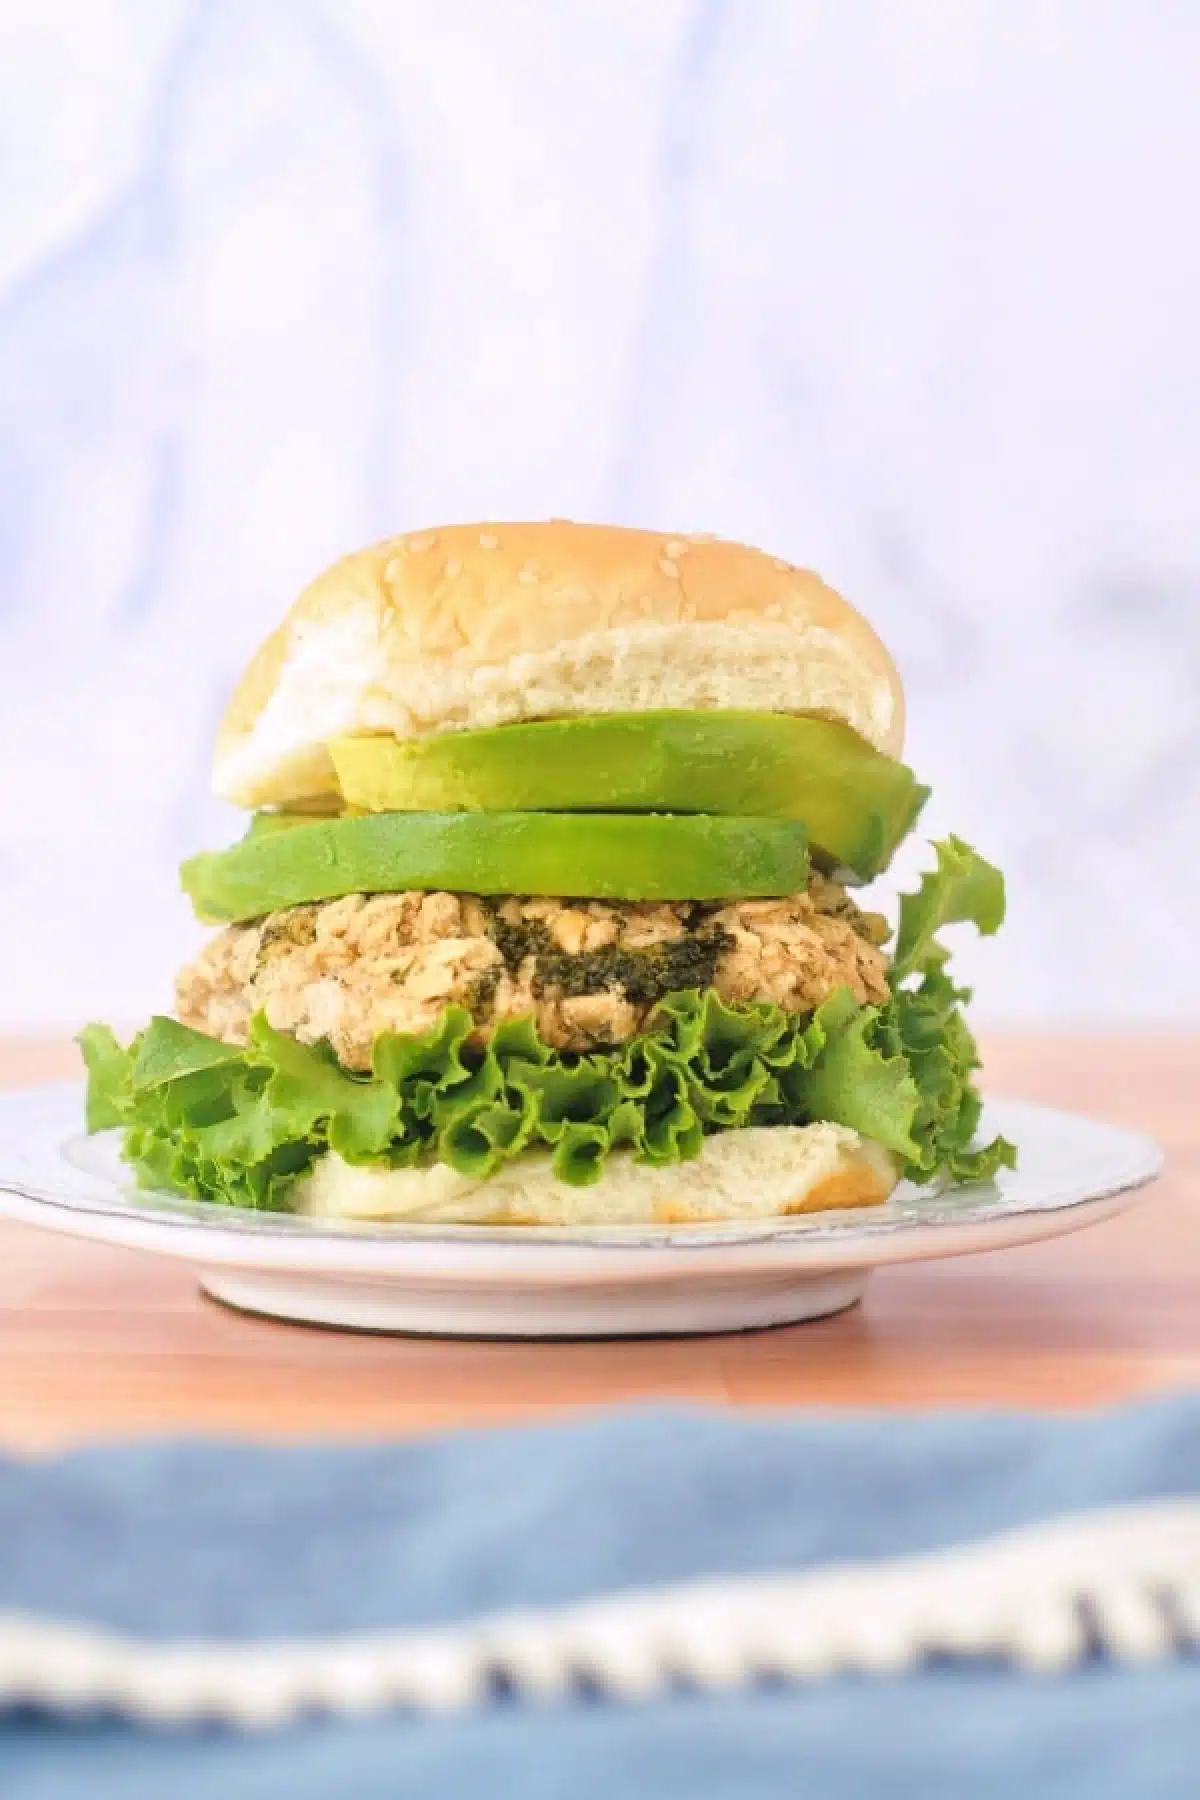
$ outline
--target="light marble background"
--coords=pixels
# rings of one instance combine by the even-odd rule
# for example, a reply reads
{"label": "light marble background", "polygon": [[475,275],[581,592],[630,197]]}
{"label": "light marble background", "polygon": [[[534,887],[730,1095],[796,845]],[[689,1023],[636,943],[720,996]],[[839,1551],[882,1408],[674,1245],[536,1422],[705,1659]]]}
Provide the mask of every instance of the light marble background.
{"label": "light marble background", "polygon": [[1197,327],[1200,11],[1180,0],[876,0],[0,0],[0,1026],[134,1016],[167,998],[169,973],[198,937],[174,883],[181,856],[232,835],[238,822],[206,795],[208,742],[238,665],[302,583],[341,550],[384,533],[452,518],[566,515],[731,533],[817,567],[861,604],[895,648],[911,692],[910,760],[936,788],[929,824],[961,830],[1005,866],[1012,914],[1004,936],[965,955],[986,1022],[1184,1021],[1200,1011],[1200,354]]}

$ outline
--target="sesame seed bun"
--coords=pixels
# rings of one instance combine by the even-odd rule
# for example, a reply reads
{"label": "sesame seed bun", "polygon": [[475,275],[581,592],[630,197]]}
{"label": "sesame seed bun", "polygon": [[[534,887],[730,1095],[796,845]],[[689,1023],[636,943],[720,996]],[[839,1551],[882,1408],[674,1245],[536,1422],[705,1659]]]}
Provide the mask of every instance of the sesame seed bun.
{"label": "sesame seed bun", "polygon": [[636,1163],[628,1152],[613,1153],[596,1183],[576,1188],[554,1178],[548,1152],[527,1152],[486,1179],[475,1179],[440,1163],[427,1168],[391,1169],[374,1165],[351,1165],[329,1152],[299,1183],[295,1208],[311,1217],[380,1222],[532,1226],[675,1225],[733,1220],[746,1221],[879,1204],[886,1200],[898,1181],[895,1161],[886,1150],[844,1126],[823,1122],[802,1126],[751,1127],[718,1133],[706,1139],[698,1157],[675,1167],[657,1168]]}
{"label": "sesame seed bun", "polygon": [[394,538],[340,560],[307,589],[251,662],[226,712],[217,740],[213,782],[218,795],[246,807],[318,804],[339,794],[326,745],[334,736],[388,732],[405,737],[533,719],[660,708],[742,708],[829,716],[847,723],[875,747],[894,755],[902,745],[904,716],[901,680],[888,652],[862,617],[817,575],[743,545],[693,536],[551,521],[538,523],[455,525]]}

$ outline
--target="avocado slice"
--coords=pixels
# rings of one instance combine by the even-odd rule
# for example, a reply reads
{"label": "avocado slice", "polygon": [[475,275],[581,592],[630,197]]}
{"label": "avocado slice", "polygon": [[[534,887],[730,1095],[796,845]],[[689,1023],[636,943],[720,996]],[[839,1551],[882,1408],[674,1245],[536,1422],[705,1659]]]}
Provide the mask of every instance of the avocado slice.
{"label": "avocado slice", "polygon": [[400,740],[389,736],[344,737],[330,742],[329,749],[347,805],[370,812],[465,810],[694,813],[798,820],[829,861],[868,881],[885,868],[928,794],[905,765],[874,750],[847,725],[819,718],[745,711],[657,711],[544,721]]}
{"label": "avocado slice", "polygon": [[181,881],[201,919],[236,922],[295,905],[359,893],[441,889],[488,895],[516,893],[621,900],[715,900],[786,895],[804,888],[809,870],[804,826],[784,820],[638,814],[579,814],[512,812],[394,812],[284,823],[289,815],[266,815],[271,825],[253,824],[243,839],[226,851],[196,855],[182,865]]}

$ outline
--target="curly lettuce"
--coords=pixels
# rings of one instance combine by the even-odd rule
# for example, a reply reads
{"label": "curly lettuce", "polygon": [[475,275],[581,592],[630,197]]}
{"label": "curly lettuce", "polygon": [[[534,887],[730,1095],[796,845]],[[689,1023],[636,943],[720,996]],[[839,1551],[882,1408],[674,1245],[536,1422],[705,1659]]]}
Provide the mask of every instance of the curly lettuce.
{"label": "curly lettuce", "polygon": [[972,1074],[980,1065],[977,1047],[962,1010],[971,997],[970,989],[956,985],[947,972],[949,954],[936,935],[946,925],[969,922],[985,937],[999,930],[1005,915],[1005,887],[1001,872],[955,835],[934,844],[936,868],[923,876],[916,893],[901,895],[894,956],[889,973],[892,996],[871,1027],[875,1045],[884,1056],[904,1056],[918,1094],[911,1132],[919,1150],[904,1169],[911,1180],[927,1180],[943,1172],[958,1181],[991,1179],[1001,1167],[1015,1167],[1016,1147],[1000,1136],[983,1146],[973,1147],[983,1108]]}
{"label": "curly lettuce", "polygon": [[916,893],[902,895],[895,949],[890,973],[893,986],[910,976],[940,967],[947,954],[938,943],[936,934],[945,926],[960,922],[974,924],[983,936],[995,934],[1005,917],[1005,889],[1002,873],[955,835],[935,843],[936,869],[925,874]]}
{"label": "curly lettuce", "polygon": [[89,1072],[88,1129],[122,1128],[125,1155],[144,1186],[241,1207],[284,1211],[296,1178],[329,1149],[349,1162],[412,1168],[440,1161],[479,1179],[535,1146],[550,1150],[555,1175],[573,1186],[597,1181],[610,1154],[624,1148],[645,1165],[672,1166],[698,1156],[707,1134],[746,1127],[836,1121],[889,1148],[912,1179],[984,1180],[1015,1161],[1013,1147],[1002,1139],[974,1146],[981,1105],[972,1078],[979,1056],[961,1009],[969,994],[951,981],[936,933],[945,924],[971,920],[983,933],[997,929],[1005,906],[1001,876],[958,839],[936,845],[937,868],[902,902],[889,1000],[863,1007],[843,988],[810,1014],[792,1015],[769,1003],[725,1004],[713,990],[674,992],[658,1005],[650,1029],[620,1047],[586,1054],[557,1052],[544,1043],[531,1019],[504,1022],[484,1046],[472,1042],[473,1020],[465,1009],[451,1005],[424,1035],[382,1034],[374,1044],[370,1073],[344,1069],[327,1044],[305,1045],[256,1015],[245,1046],[229,1045],[161,1016],[125,1048],[105,1025],[88,1025],[80,1039]]}

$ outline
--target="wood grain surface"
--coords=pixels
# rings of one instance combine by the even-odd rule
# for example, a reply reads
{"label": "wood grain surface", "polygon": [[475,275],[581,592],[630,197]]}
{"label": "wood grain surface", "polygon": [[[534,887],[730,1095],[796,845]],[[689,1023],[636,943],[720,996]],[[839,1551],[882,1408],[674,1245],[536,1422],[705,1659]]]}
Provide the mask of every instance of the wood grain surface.
{"label": "wood grain surface", "polygon": [[[498,1344],[356,1336],[237,1317],[200,1297],[186,1269],[164,1260],[0,1222],[0,1442],[29,1449],[145,1432],[234,1432],[277,1435],[405,1433],[654,1398],[775,1407],[993,1405],[1057,1408],[1097,1405],[1200,1381],[1200,1038],[1000,1038],[986,1045],[991,1088],[1142,1127],[1167,1146],[1168,1173],[1130,1213],[1106,1224],[1044,1244],[876,1273],[862,1308],[829,1321],[731,1337],[566,1344]],[[0,1086],[24,1085],[74,1073],[74,1051],[59,1041],[0,1041]]]}

